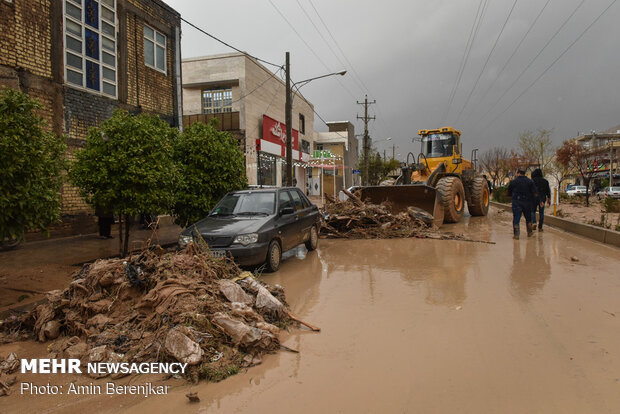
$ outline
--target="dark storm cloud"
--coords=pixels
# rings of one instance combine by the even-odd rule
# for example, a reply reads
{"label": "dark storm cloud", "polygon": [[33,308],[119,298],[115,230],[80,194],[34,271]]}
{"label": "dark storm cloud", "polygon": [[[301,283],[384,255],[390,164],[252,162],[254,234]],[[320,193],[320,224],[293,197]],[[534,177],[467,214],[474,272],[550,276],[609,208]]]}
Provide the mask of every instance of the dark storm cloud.
{"label": "dark storm cloud", "polygon": [[[308,49],[268,0],[208,2],[172,0],[167,2],[188,19],[211,33],[252,54],[279,64],[284,61],[284,51],[291,51],[292,79],[302,79],[342,69],[343,63],[349,71],[344,78],[316,81],[305,87],[302,93],[313,102],[318,113],[327,120],[353,120],[359,134],[363,125],[354,118],[363,111],[354,101],[363,99],[365,93],[378,102],[371,109],[378,119],[371,124],[371,133],[376,141],[392,136],[394,141],[378,143],[379,150],[395,144],[401,154],[419,149],[410,142],[418,129],[443,126],[443,118],[480,0],[427,1],[421,0],[373,2],[362,1],[294,0],[271,0],[315,53]],[[498,145],[514,147],[520,131],[539,128],[554,129],[553,141],[557,144],[581,131],[604,130],[620,123],[619,100],[617,90],[620,61],[618,57],[620,4],[616,4],[526,93],[502,115],[498,117],[584,30],[614,0],[585,0],[574,15],[514,87],[497,103],[499,98],[583,0],[552,0],[506,69],[499,72],[547,0],[518,0],[504,31],[467,105],[459,116],[515,0],[488,0],[487,8],[445,123],[463,130],[466,153],[474,147],[482,149]],[[230,52],[231,50],[184,25],[182,51],[184,57]],[[335,57],[301,9],[301,4],[340,58]],[[339,45],[334,43],[311,6],[316,7]],[[342,49],[362,81],[357,78],[337,47]],[[492,89],[481,99],[498,74]],[[316,129],[325,129],[317,119]]]}

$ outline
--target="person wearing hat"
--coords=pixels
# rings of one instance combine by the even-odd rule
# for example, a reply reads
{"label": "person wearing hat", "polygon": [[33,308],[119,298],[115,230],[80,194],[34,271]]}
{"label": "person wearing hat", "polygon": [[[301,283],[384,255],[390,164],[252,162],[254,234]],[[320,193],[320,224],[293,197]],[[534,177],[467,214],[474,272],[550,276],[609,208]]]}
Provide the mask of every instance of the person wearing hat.
{"label": "person wearing hat", "polygon": [[533,181],[525,176],[525,171],[520,168],[517,171],[517,176],[508,184],[507,193],[512,199],[513,223],[514,239],[519,239],[520,231],[520,223],[521,215],[525,216],[528,237],[533,235],[534,227],[532,223],[532,207],[534,200],[538,200],[538,194],[537,189]]}

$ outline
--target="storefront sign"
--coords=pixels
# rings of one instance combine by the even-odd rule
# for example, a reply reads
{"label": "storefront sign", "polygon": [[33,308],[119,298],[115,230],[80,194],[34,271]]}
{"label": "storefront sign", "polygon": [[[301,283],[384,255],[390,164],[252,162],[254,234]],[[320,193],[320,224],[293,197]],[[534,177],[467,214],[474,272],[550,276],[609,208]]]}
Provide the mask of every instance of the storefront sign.
{"label": "storefront sign", "polygon": [[[286,156],[286,143],[287,139],[286,134],[286,125],[270,117],[263,115],[263,134],[262,139],[257,140],[257,146],[260,151],[284,157]],[[298,160],[302,160],[299,144],[299,134],[297,130],[292,129],[292,137],[293,159]]]}
{"label": "storefront sign", "polygon": [[316,150],[314,151],[313,152],[313,157],[311,157],[317,159],[324,158],[332,158],[333,154],[328,150]]}

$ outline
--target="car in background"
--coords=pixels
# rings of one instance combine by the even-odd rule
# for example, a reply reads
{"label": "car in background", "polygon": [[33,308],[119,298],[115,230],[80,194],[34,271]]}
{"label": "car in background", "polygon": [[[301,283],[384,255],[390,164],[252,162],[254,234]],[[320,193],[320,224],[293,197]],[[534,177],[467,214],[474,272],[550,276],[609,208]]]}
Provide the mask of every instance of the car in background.
{"label": "car in background", "polygon": [[586,193],[586,186],[581,186],[577,185],[572,187],[566,191],[566,194],[570,196],[581,195],[585,195]]}
{"label": "car in background", "polygon": [[605,198],[608,196],[608,192],[610,188],[611,187],[604,187],[604,188],[597,192],[596,195],[598,200],[600,200]]}
{"label": "car in background", "polygon": [[184,247],[192,241],[204,240],[209,247],[212,254],[217,257],[231,256],[240,266],[256,266],[265,264],[267,271],[275,272],[280,266],[282,253],[304,243],[307,249],[311,251],[317,249],[320,214],[317,206],[311,203],[307,197],[296,187],[283,187],[285,188],[251,189],[228,193],[205,218],[189,226],[180,233],[179,246]]}
{"label": "car in background", "polygon": [[607,197],[610,197],[616,199],[620,199],[620,188],[619,186],[615,186],[613,187],[609,187],[609,189],[607,193]]}

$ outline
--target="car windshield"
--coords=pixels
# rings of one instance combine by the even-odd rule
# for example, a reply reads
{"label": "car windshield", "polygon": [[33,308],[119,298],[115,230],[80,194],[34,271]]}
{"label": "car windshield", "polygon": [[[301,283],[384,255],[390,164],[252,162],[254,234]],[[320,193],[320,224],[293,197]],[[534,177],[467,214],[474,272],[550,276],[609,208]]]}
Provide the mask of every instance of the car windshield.
{"label": "car windshield", "polygon": [[275,208],[275,192],[250,192],[246,193],[237,193],[229,194],[222,199],[213,210],[210,215],[214,216],[243,215],[264,214],[262,215],[274,214]]}
{"label": "car windshield", "polygon": [[439,134],[431,134],[427,135],[422,138],[422,152],[429,158],[452,156],[453,150],[453,146],[456,145],[456,141],[454,137],[451,133],[441,133]]}

